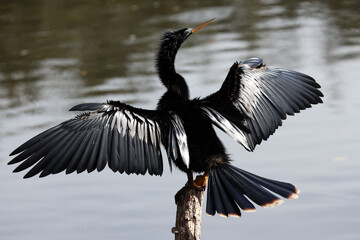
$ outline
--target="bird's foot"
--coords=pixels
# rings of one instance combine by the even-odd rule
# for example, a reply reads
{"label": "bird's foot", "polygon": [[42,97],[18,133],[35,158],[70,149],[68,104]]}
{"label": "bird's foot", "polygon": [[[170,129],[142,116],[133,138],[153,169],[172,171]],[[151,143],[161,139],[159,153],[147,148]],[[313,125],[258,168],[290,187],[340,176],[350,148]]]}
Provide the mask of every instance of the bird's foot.
{"label": "bird's foot", "polygon": [[202,175],[198,175],[194,181],[192,183],[193,186],[199,190],[204,191],[206,187],[207,183],[208,176],[208,172],[207,172]]}
{"label": "bird's foot", "polygon": [[178,191],[175,196],[175,201],[176,203],[179,202],[180,197],[186,193],[189,189],[194,189],[202,191],[204,191],[206,187],[208,175],[207,171],[206,173],[202,175],[198,175],[195,180],[192,180],[192,176],[183,188]]}

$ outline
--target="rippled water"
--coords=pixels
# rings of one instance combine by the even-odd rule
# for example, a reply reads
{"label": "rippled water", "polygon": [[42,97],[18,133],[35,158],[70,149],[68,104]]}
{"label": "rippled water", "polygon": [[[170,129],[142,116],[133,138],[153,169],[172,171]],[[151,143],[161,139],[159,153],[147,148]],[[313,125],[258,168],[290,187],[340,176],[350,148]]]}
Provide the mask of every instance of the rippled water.
{"label": "rippled water", "polygon": [[171,174],[166,166],[163,177],[118,175],[108,170],[100,173],[73,175],[60,174],[43,178],[22,179],[23,174],[12,174],[13,166],[6,165],[11,158],[7,155],[21,143],[43,130],[73,116],[67,110],[74,105],[84,102],[103,102],[108,99],[117,99],[146,108],[154,108],[157,99],[164,90],[154,73],[153,59],[160,35],[164,30],[193,26],[202,21],[215,17],[216,21],[189,38],[178,54],[176,66],[187,80],[193,97],[207,95],[219,88],[229,68],[234,61],[254,56],[262,57],[267,64],[298,70],[313,76],[322,86],[325,103],[288,119],[270,140],[258,147],[254,153],[249,153],[228,137],[220,134],[237,166],[264,176],[292,182],[303,191],[299,199],[286,201],[282,206],[270,209],[258,209],[256,213],[244,213],[241,219],[203,216],[202,239],[360,239],[360,165],[359,161],[360,131],[359,125],[360,107],[360,28],[359,1],[278,1],[274,0],[252,1],[215,1],[203,3],[192,1],[79,1],[0,1],[0,239],[168,239],[173,237],[170,231],[175,221],[174,193],[186,182],[186,176],[176,170]]}

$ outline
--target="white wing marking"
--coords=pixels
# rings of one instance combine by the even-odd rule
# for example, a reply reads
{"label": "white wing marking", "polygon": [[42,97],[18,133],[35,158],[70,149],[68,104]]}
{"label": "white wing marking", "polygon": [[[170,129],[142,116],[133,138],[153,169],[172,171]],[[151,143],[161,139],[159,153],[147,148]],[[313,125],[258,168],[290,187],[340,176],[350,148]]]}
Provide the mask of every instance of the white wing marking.
{"label": "white wing marking", "polygon": [[221,129],[238,142],[244,146],[247,150],[251,151],[251,148],[249,147],[247,139],[245,134],[235,125],[226,119],[225,117],[215,110],[209,107],[202,107],[201,108],[205,113],[213,122],[217,126]]}
{"label": "white wing marking", "polygon": [[185,165],[189,168],[190,161],[189,152],[187,141],[187,138],[185,130],[183,126],[182,120],[175,114],[173,114],[172,117],[171,121],[173,129],[175,133],[177,144],[179,148],[180,152],[180,154]]}

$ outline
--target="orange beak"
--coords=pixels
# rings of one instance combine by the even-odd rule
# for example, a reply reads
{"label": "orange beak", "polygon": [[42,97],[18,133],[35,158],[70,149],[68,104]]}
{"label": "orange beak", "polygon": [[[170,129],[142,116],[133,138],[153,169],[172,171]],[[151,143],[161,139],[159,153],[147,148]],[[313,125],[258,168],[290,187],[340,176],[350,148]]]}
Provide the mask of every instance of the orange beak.
{"label": "orange beak", "polygon": [[214,18],[212,19],[211,19],[200,24],[193,28],[192,29],[191,33],[194,33],[204,27],[216,19]]}

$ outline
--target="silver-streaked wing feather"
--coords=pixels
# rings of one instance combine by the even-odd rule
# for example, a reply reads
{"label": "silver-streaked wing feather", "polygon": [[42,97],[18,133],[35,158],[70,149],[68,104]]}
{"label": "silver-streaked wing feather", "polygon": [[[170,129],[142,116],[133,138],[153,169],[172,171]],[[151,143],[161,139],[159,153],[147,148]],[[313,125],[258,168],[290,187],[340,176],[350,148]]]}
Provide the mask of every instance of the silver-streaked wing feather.
{"label": "silver-streaked wing feather", "polygon": [[238,128],[235,124],[230,121],[220,113],[217,111],[209,107],[203,106],[201,108],[208,117],[212,120],[213,124],[226,133],[235,140],[239,143],[243,145],[247,150],[250,150],[245,133]]}
{"label": "silver-streaked wing feather", "polygon": [[[292,115],[306,108],[310,108],[312,104],[322,103],[321,97],[324,96],[319,89],[320,85],[310,76],[295,71],[279,68],[265,66],[261,58],[250,58],[250,59],[234,64],[231,68],[220,90],[217,92],[203,99],[202,102],[208,111],[205,110],[205,114],[208,115],[215,125],[219,126],[219,120],[222,124],[220,128],[238,141],[248,150],[252,151],[256,145],[260,143],[274,133],[277,128],[282,125],[282,120],[286,119],[288,115]],[[213,120],[214,112],[216,116],[221,116],[225,119],[218,118]],[[212,116],[209,115],[209,108],[212,109]],[[240,135],[233,134],[235,129]],[[227,121],[234,124],[229,125]],[[241,136],[245,135],[246,140]],[[234,128],[236,125],[238,129]]]}
{"label": "silver-streaked wing feather", "polygon": [[184,128],[183,123],[179,116],[175,114],[173,114],[172,113],[170,122],[171,122],[169,130],[169,144],[168,155],[170,152],[170,158],[173,158],[175,161],[178,157],[178,153],[180,153],[182,160],[187,167],[188,168],[189,168],[190,162],[189,151],[187,141],[187,136]]}
{"label": "silver-streaked wing feather", "polygon": [[160,149],[161,143],[161,132],[158,120],[159,120],[157,111],[145,110],[132,107],[122,103],[113,101],[105,104],[90,103],[78,105],[69,110],[74,111],[88,111],[79,115],[75,118],[64,122],[36,136],[25,143],[12,152],[11,155],[18,155],[8,164],[21,163],[14,171],[17,172],[32,167],[25,177],[30,177],[40,173],[40,177],[60,172],[66,170],[66,174],[76,171],[79,173],[85,171],[91,172],[95,170],[102,171],[107,164],[114,172],[144,174],[147,172],[152,175],[161,175],[163,170],[162,158]]}

